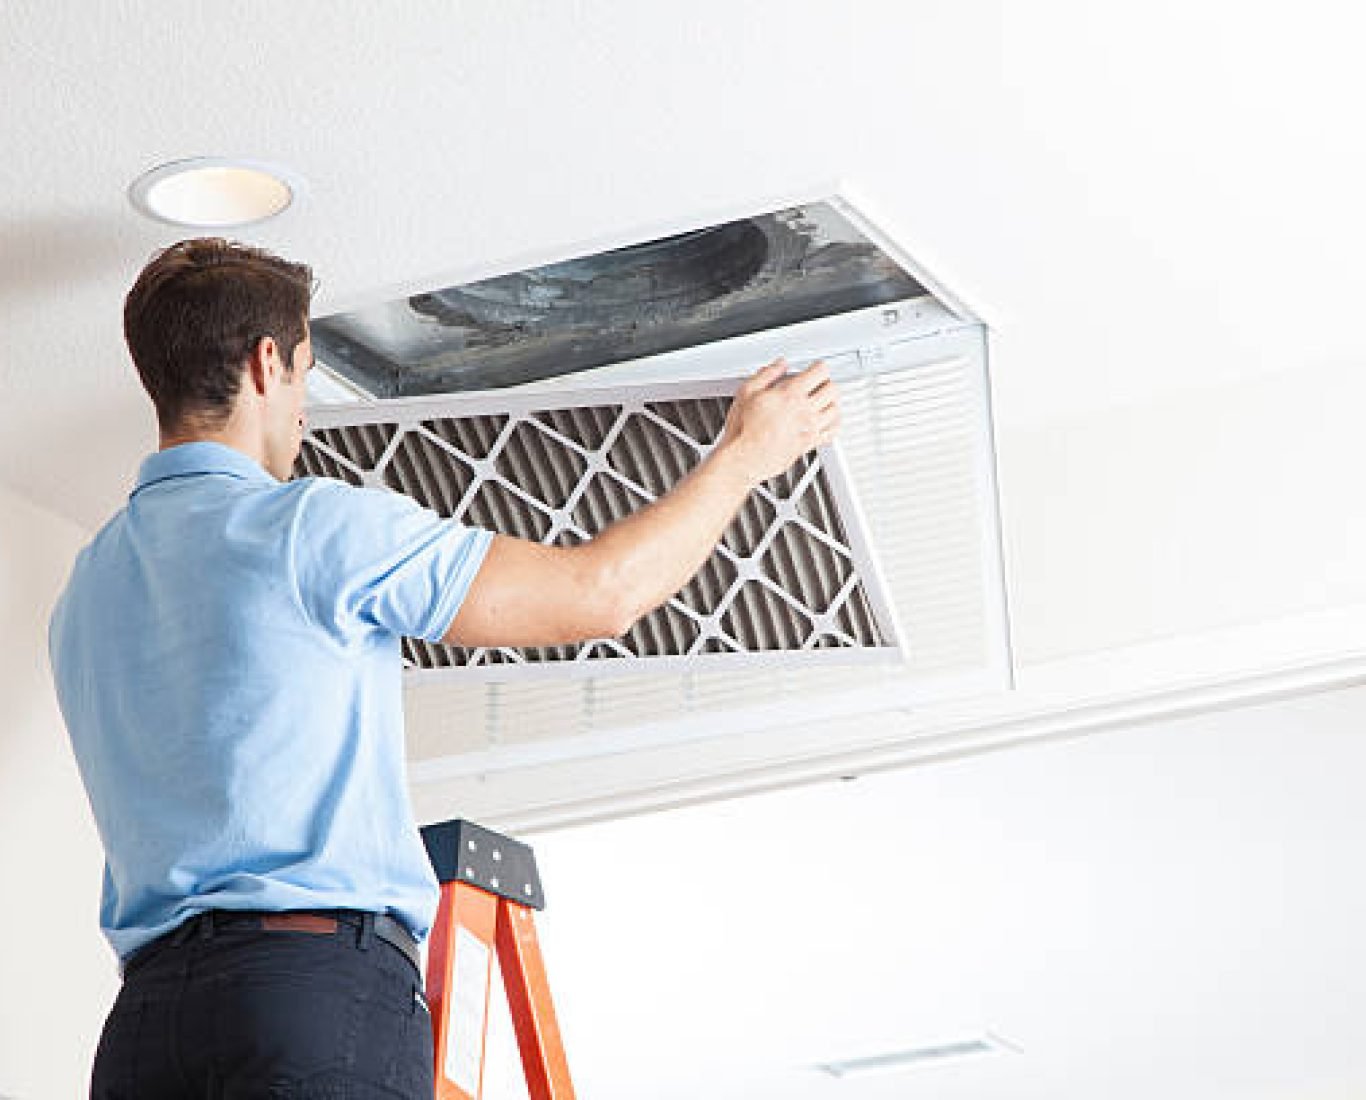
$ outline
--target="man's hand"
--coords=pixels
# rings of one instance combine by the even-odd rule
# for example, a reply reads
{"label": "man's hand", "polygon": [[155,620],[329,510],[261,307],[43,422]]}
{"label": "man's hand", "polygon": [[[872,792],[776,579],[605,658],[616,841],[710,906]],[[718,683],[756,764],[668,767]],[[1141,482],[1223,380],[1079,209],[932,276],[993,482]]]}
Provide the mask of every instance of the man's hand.
{"label": "man's hand", "polygon": [[838,396],[823,362],[784,378],[786,363],[780,358],[759,371],[739,387],[717,447],[686,477],[657,501],[618,521],[586,543],[571,547],[545,545],[500,535],[494,539],[460,611],[442,639],[448,644],[472,646],[548,645],[621,634],[685,584],[708,557],[741,504],[755,486],[785,470],[803,454],[832,440],[840,421]]}
{"label": "man's hand", "polygon": [[804,453],[832,441],[840,423],[839,396],[824,361],[816,361],[799,373],[787,374],[787,362],[780,357],[754,374],[737,390],[718,449],[728,456],[751,487],[784,471]]}

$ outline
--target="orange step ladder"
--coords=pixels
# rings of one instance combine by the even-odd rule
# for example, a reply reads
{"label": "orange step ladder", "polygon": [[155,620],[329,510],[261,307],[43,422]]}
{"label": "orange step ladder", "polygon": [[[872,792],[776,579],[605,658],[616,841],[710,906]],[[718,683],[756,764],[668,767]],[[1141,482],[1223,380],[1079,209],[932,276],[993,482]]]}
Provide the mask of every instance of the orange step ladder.
{"label": "orange step ladder", "polygon": [[457,819],[428,826],[420,830],[441,888],[439,909],[429,942],[426,982],[434,1029],[435,1100],[480,1100],[493,958],[498,958],[531,1100],[573,1100],[574,1094],[535,928],[533,911],[544,908],[544,898],[531,847],[467,821]]}

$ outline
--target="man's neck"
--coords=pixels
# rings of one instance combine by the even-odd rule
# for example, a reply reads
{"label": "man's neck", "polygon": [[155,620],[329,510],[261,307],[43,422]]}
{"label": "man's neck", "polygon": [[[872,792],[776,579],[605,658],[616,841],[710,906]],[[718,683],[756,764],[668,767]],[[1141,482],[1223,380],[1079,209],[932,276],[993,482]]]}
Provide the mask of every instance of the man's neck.
{"label": "man's neck", "polygon": [[212,428],[196,425],[182,425],[172,430],[162,430],[159,436],[159,449],[164,451],[177,446],[198,442],[210,442],[229,447],[245,455],[263,467],[267,466],[264,444],[259,432],[244,431],[244,426],[231,420],[220,428]]}

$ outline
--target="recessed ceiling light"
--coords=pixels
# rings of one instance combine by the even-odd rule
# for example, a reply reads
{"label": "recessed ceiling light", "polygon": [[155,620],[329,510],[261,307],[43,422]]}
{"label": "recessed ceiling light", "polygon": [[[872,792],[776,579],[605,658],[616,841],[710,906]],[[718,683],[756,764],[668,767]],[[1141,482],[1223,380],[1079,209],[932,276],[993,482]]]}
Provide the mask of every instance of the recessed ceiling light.
{"label": "recessed ceiling light", "polygon": [[253,224],[277,215],[290,206],[301,189],[301,181],[294,174],[279,166],[259,162],[207,157],[199,157],[167,163],[138,177],[128,193],[135,208],[145,215],[170,224],[200,228],[221,229]]}

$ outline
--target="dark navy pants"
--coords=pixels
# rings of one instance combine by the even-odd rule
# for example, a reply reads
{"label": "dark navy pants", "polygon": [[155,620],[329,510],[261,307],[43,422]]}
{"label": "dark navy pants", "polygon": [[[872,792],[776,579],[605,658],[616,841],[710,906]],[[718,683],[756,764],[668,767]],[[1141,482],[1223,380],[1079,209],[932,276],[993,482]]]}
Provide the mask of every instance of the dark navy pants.
{"label": "dark navy pants", "polygon": [[91,1096],[97,1100],[160,1100],[164,1098],[393,1098],[431,1100],[434,1091],[431,1023],[417,970],[399,949],[373,936],[372,927],[341,925],[335,934],[275,931],[198,921],[190,933],[165,937],[132,959],[101,1038],[92,1075]]}

